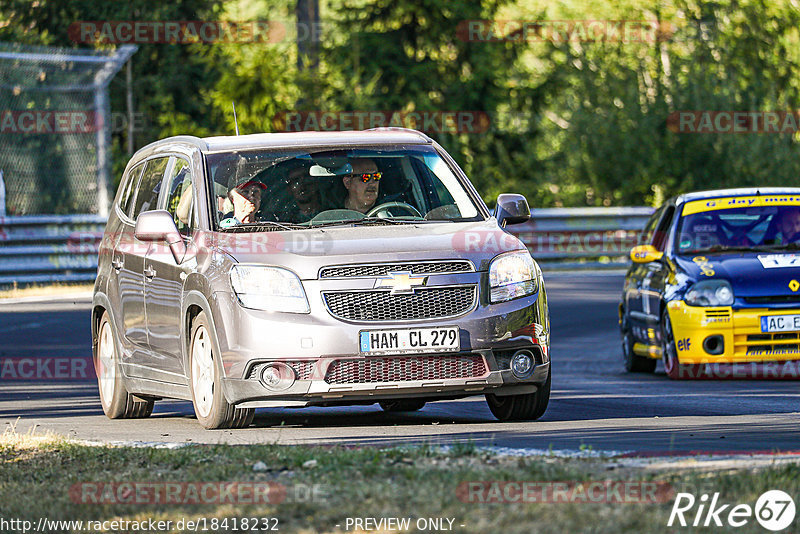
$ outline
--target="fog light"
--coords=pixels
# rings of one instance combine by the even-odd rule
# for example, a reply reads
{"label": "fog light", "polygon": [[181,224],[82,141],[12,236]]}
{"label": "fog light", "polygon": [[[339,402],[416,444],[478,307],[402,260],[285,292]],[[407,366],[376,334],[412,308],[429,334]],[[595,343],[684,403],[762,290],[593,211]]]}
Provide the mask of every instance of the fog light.
{"label": "fog light", "polygon": [[705,351],[709,354],[714,355],[720,355],[724,353],[724,337],[718,334],[706,337],[703,342],[703,347]]}
{"label": "fog light", "polygon": [[520,378],[527,378],[531,374],[534,367],[534,359],[532,354],[528,351],[517,351],[512,357],[510,368],[515,377]]}
{"label": "fog light", "polygon": [[277,362],[273,362],[263,366],[260,373],[260,381],[262,385],[268,389],[275,391],[279,391],[289,388],[295,381],[295,374],[293,369],[289,366],[283,363]]}

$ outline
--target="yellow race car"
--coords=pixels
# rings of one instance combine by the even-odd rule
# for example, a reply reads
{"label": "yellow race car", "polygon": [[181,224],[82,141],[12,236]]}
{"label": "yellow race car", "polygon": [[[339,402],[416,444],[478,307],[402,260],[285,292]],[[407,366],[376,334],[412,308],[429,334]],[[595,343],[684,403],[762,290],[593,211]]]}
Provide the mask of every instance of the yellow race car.
{"label": "yellow race car", "polygon": [[800,209],[800,188],[762,188],[758,189],[735,189],[690,193],[671,198],[652,215],[644,230],[642,244],[631,250],[632,264],[626,275],[619,312],[625,368],[631,372],[654,372],[658,359],[662,359],[669,378],[800,378]]}

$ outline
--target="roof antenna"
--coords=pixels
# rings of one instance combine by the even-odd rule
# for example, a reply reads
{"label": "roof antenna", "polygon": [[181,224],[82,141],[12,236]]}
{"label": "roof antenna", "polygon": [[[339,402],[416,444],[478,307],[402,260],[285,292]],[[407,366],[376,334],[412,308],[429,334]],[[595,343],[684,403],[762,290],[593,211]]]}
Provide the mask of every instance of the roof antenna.
{"label": "roof antenna", "polygon": [[237,136],[239,136],[240,135],[239,130],[237,117],[236,115],[235,102],[232,101],[232,105],[234,118],[235,124],[235,131]]}

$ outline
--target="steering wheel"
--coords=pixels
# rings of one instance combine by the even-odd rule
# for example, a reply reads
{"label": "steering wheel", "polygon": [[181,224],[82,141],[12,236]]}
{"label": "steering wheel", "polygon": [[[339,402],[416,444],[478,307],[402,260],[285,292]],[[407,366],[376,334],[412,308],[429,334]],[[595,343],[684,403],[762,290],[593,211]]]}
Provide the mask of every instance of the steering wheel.
{"label": "steering wheel", "polygon": [[411,205],[404,202],[396,201],[391,201],[376,206],[369,210],[366,214],[367,217],[371,217],[381,213],[385,214],[385,216],[391,216],[388,208],[400,208],[414,216],[422,218],[421,213]]}

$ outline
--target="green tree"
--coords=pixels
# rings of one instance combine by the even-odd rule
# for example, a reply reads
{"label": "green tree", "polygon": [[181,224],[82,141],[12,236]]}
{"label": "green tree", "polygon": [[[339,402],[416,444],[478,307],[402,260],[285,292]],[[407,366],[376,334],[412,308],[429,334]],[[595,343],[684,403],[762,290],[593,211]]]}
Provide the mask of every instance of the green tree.
{"label": "green tree", "polygon": [[[140,43],[138,52],[132,58],[133,97],[135,110],[143,120],[138,121],[142,128],[135,132],[135,149],[159,138],[177,133],[190,133],[203,134],[216,129],[214,116],[202,99],[195,96],[198,89],[211,85],[218,78],[221,65],[205,61],[201,52],[205,44]],[[113,44],[77,42],[69,30],[72,24],[82,21],[163,21],[212,19],[221,8],[222,0],[179,0],[155,3],[147,0],[134,0],[123,2],[99,2],[95,0],[4,0],[0,6],[0,40],[59,47],[109,47]],[[127,159],[125,137],[128,131],[123,130],[113,134],[113,177],[117,182]],[[125,74],[116,76],[110,87],[112,112],[125,113]]]}
{"label": "green tree", "polygon": [[794,109],[798,100],[798,84],[792,74],[798,70],[797,31],[800,13],[789,4],[768,4],[759,0],[723,3],[683,0],[670,9],[651,14],[643,10],[620,14],[625,18],[636,20],[657,18],[674,26],[674,34],[665,34],[658,43],[599,43],[552,46],[546,55],[568,79],[568,87],[550,109],[567,123],[567,128],[550,127],[547,133],[557,138],[554,159],[564,163],[550,169],[559,182],[576,181],[585,185],[587,194],[583,200],[588,205],[626,205],[657,202],[666,195],[694,190],[736,186],[796,185],[800,164],[796,136],[785,134],[696,134],[677,132],[667,123],[671,113],[682,111],[770,111]]}
{"label": "green tree", "polygon": [[[534,191],[539,174],[530,148],[539,134],[534,122],[524,132],[503,126],[509,117],[537,115],[542,107],[549,87],[547,83],[530,84],[517,64],[524,49],[510,42],[469,41],[459,29],[466,21],[495,19],[503,6],[511,4],[506,0],[485,0],[481,2],[441,2],[437,0],[379,0],[372,2],[345,2],[334,14],[341,29],[339,42],[328,42],[322,54],[329,72],[339,73],[329,79],[318,105],[332,109],[364,111],[414,111],[423,112],[472,111],[485,113],[493,123],[488,132],[435,132],[431,133],[459,162],[490,204],[498,193],[514,188]],[[518,166],[523,163],[527,165],[523,172]]]}

